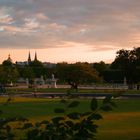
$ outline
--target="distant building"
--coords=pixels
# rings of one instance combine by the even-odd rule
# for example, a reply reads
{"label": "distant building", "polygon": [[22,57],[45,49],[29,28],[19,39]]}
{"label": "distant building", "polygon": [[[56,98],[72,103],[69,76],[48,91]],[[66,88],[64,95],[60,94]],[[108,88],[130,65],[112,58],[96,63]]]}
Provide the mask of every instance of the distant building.
{"label": "distant building", "polygon": [[[22,61],[24,62],[20,61],[16,61],[16,65],[23,67],[29,65],[33,62],[36,61],[34,62],[39,61],[37,56],[37,52],[35,52],[33,61],[31,58],[30,50],[28,56],[27,61]],[[47,68],[51,68],[56,67],[56,64],[54,63],[46,62],[42,62],[43,66]],[[9,53],[8,58],[8,59],[4,61],[7,61],[12,63],[12,60]]]}
{"label": "distant building", "polygon": [[6,66],[13,66],[13,64],[12,60],[10,56],[10,53],[8,56],[8,59],[3,61],[3,63],[2,64]]}
{"label": "distant building", "polygon": [[17,62],[16,60],[16,65],[23,66],[28,65],[28,62],[27,61],[21,62]]}
{"label": "distant building", "polygon": [[[27,61],[21,62],[16,61],[16,64],[20,66],[30,65],[32,61],[31,59],[31,55],[29,50],[28,58]],[[35,51],[35,56],[33,61],[38,61],[37,57],[37,53]]]}
{"label": "distant building", "polygon": [[43,62],[44,67],[48,68],[52,68],[57,66],[55,65],[57,64],[48,62]]}
{"label": "distant building", "polygon": [[7,61],[11,62],[12,64],[12,60],[9,53]]}

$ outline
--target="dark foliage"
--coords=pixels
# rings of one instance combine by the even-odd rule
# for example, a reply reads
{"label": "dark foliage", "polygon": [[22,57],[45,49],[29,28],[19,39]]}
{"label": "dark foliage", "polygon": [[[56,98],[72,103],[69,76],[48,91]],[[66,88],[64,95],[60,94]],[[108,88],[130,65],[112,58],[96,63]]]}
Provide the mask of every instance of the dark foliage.
{"label": "dark foliage", "polygon": [[[102,119],[102,115],[100,113],[101,110],[106,111],[111,111],[113,107],[117,107],[116,106],[112,100],[112,96],[107,96],[103,101],[102,105],[99,106],[98,102],[94,97],[91,101],[90,107],[90,111],[88,112],[86,111],[82,113],[76,112],[75,111],[71,112],[69,110],[74,108],[78,106],[79,102],[73,99],[70,102],[69,99],[63,100],[59,102],[64,105],[64,107],[55,109],[54,111],[60,115],[56,117],[51,118],[51,120],[45,120],[40,122],[32,123],[27,120],[23,118],[14,118],[0,119],[0,140],[14,140],[16,136],[15,129],[21,133],[22,131],[26,134],[24,138],[21,139],[30,140],[80,140],[90,140],[96,139],[96,135],[98,126],[95,121]],[[9,124],[12,122],[20,122],[20,126],[17,126],[19,127],[13,129],[13,127]],[[59,114],[62,113],[61,115]]]}
{"label": "dark foliage", "polygon": [[117,51],[117,55],[114,61],[111,65],[111,68],[117,70],[121,70],[123,72],[123,76],[126,77],[127,81],[128,84],[131,85],[135,83],[138,83],[140,80],[140,73],[139,75],[140,71],[140,47],[136,48],[132,49],[134,50],[124,50],[124,49]]}

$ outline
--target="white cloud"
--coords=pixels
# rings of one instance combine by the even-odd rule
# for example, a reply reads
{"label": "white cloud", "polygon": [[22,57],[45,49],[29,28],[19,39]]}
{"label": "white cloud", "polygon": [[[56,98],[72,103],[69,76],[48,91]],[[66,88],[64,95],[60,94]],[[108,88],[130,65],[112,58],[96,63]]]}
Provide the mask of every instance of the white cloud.
{"label": "white cloud", "polygon": [[0,25],[1,23],[4,24],[12,24],[14,22],[12,17],[9,15],[2,15],[4,16],[0,16]]}
{"label": "white cloud", "polygon": [[14,23],[14,20],[13,17],[9,14],[12,13],[13,9],[14,8],[10,7],[3,6],[1,7],[0,5],[0,24],[5,24],[3,25],[7,24],[11,24]]}
{"label": "white cloud", "polygon": [[37,22],[35,18],[25,18],[25,23],[24,27],[30,30],[35,29],[39,27],[39,23]]}

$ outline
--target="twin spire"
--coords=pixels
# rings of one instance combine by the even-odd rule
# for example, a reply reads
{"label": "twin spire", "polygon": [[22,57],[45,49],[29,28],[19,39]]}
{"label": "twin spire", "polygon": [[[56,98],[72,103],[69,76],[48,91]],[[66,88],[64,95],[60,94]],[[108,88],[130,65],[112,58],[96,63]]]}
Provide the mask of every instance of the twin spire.
{"label": "twin spire", "polygon": [[[28,63],[32,62],[31,61],[31,58],[30,51],[29,52],[28,59]],[[38,61],[37,57],[37,53],[35,51],[35,54],[34,61]]]}
{"label": "twin spire", "polygon": [[34,61],[37,61],[37,53],[35,51],[35,56]]}

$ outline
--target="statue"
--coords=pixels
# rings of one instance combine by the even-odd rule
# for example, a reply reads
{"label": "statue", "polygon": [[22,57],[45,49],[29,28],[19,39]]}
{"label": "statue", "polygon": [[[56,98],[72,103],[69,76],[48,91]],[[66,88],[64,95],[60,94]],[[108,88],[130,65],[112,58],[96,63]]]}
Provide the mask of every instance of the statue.
{"label": "statue", "polygon": [[56,80],[53,73],[52,75],[51,84],[52,88],[57,88],[56,84],[57,78]]}
{"label": "statue", "polygon": [[127,81],[125,76],[124,79],[123,84],[126,85],[127,85]]}
{"label": "statue", "polygon": [[52,74],[52,80],[56,79],[54,78],[54,74]]}

